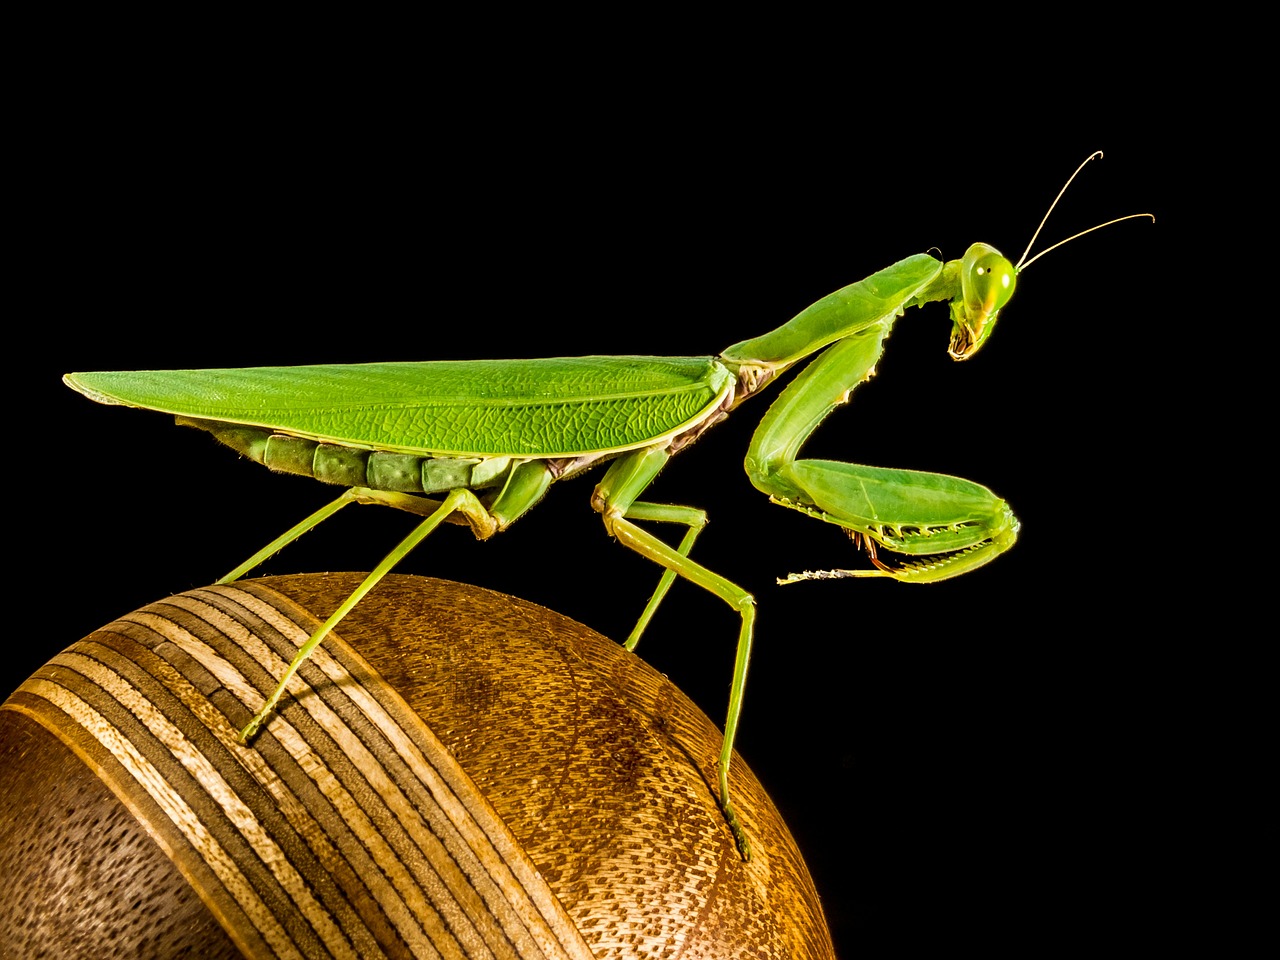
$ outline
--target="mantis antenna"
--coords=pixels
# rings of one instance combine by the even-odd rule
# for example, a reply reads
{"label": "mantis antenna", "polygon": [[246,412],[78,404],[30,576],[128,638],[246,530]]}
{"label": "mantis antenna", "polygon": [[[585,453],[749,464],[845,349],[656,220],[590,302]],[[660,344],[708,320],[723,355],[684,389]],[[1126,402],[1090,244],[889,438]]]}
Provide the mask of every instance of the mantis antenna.
{"label": "mantis antenna", "polygon": [[1132,214],[1111,220],[1079,232],[1047,248],[1028,260],[1027,256],[1056,205],[1081,170],[1092,160],[1101,158],[1105,155],[1099,150],[1088,156],[1070,176],[1051,204],[1015,267],[1015,271],[1020,272],[1036,260],[1053,250],[1088,233],[1125,220],[1143,217],[1149,217],[1155,222],[1154,214],[1147,213]]}

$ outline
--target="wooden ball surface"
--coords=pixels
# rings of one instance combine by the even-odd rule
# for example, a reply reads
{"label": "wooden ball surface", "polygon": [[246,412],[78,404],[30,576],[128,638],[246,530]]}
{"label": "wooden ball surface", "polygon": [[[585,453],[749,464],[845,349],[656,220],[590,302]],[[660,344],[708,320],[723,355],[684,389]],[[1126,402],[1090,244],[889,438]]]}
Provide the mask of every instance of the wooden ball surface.
{"label": "wooden ball surface", "polygon": [[37,671],[0,709],[0,925],[4,956],[589,957],[828,958],[834,954],[816,894],[795,844],[758,782],[736,756],[729,783],[755,855],[744,864],[714,798],[720,731],[661,675],[611,641],[551,611],[492,591],[418,577],[390,576],[348,616],[308,662],[264,730],[247,748],[235,735],[270,691],[294,650],[360,581],[356,573],[278,577],[189,591],[134,612],[90,635]]}

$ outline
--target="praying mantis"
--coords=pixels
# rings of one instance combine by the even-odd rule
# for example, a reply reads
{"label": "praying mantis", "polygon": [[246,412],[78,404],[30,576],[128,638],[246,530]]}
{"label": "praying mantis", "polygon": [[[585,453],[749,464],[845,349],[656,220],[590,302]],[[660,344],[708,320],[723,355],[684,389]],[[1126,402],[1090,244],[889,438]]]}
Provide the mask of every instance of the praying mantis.
{"label": "praying mantis", "polygon": [[[169,413],[276,471],[305,475],[346,488],[340,496],[287,530],[217,582],[233,582],[350,503],[384,504],[423,518],[300,649],[275,689],[239,734],[248,743],[276,707],[291,676],[321,642],[379,581],[443,522],[467,525],[479,540],[503,531],[539,502],[553,483],[608,463],[590,501],[611,537],[666,570],[624,646],[633,650],[677,576],[701,587],[728,605],[739,619],[737,646],[718,768],[719,803],[743,858],[750,859],[750,842],[734,811],[727,773],[742,709],[754,633],[755,600],[745,589],[690,557],[707,517],[701,509],[640,499],[667,461],[793,368],[809,362],[779,394],[755,431],[744,461],[751,483],[775,503],[844,529],[871,560],[871,568],[795,574],[782,581],[844,577],[885,577],[909,583],[935,582],[977,569],[1013,547],[1019,527],[1009,505],[979,484],[945,475],[798,457],[817,426],[873,373],[893,324],[908,308],[947,301],[952,325],[948,353],[957,361],[971,358],[985,345],[1025,266],[1039,229],[1016,266],[991,246],[975,242],[958,261],[918,253],[823,298],[774,331],[733,344],[714,357],[607,357],[419,362],[67,374],[65,383],[94,400]],[[641,524],[670,524],[684,531],[673,548]]]}

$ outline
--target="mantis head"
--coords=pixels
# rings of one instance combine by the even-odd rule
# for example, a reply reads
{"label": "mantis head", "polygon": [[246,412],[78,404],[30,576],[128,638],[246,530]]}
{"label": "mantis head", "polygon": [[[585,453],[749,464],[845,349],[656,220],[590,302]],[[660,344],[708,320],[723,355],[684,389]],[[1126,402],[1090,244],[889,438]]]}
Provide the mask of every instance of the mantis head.
{"label": "mantis head", "polygon": [[983,243],[974,243],[967,250],[960,263],[961,294],[951,301],[952,331],[948,353],[954,360],[964,360],[974,355],[985,342],[994,326],[999,312],[1012,296],[1016,283],[1017,271],[1013,264],[993,247]]}
{"label": "mantis head", "polygon": [[981,243],[971,244],[960,262],[960,294],[952,299],[950,304],[953,324],[949,353],[954,360],[964,360],[973,356],[988,338],[997,318],[998,313],[1012,295],[1018,274],[1041,256],[1083,235],[1124,220],[1148,217],[1154,222],[1154,217],[1151,213],[1134,214],[1114,219],[1075,234],[1028,258],[1037,237],[1059,200],[1075,178],[1089,162],[1104,155],[1097,150],[1077,167],[1054,199],[1018,263],[1014,264],[989,245]]}

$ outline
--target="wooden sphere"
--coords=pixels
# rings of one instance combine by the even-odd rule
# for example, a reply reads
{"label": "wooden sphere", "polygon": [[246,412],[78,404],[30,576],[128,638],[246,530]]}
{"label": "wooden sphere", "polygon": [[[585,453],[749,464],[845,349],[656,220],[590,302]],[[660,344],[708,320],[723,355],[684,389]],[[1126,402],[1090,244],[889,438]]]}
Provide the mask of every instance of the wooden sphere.
{"label": "wooden sphere", "polygon": [[492,591],[418,577],[390,576],[362,601],[303,667],[277,712],[248,747],[235,739],[300,644],[359,582],[357,573],[268,578],[186,592],[124,616],[67,649],[28,679],[0,710],[0,956],[321,957],[828,958],[834,954],[816,893],[793,839],[757,781],[736,757],[729,780],[755,855],[744,864],[714,798],[720,731],[666,679],[615,643],[552,611]]}

